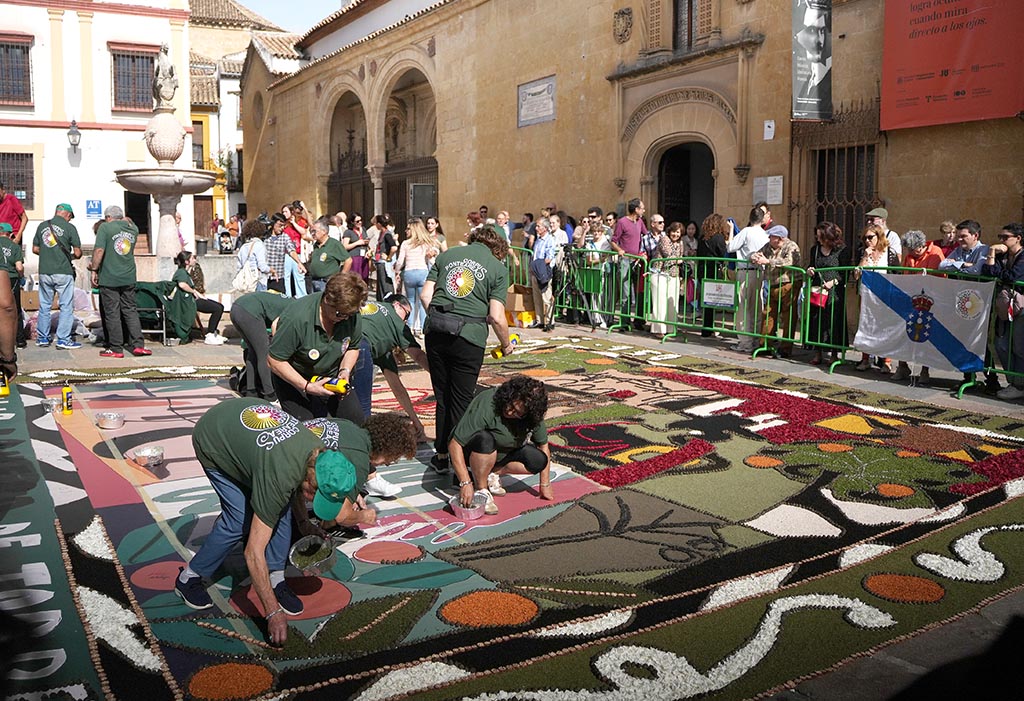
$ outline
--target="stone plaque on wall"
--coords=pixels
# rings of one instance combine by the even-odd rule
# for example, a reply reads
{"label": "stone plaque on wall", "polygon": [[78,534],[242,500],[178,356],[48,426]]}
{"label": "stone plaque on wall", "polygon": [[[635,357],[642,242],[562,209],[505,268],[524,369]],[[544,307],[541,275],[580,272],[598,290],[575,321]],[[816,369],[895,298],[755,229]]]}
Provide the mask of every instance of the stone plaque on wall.
{"label": "stone plaque on wall", "polygon": [[518,86],[517,112],[518,116],[517,126],[522,127],[555,120],[555,76],[550,76],[527,83]]}

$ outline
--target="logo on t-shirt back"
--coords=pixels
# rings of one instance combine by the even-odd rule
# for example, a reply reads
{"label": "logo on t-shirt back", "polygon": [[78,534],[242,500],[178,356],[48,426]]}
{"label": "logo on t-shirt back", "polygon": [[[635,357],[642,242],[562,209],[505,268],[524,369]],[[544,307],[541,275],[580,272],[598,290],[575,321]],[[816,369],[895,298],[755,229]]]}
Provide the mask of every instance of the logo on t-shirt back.
{"label": "logo on t-shirt back", "polygon": [[113,241],[113,246],[114,250],[118,255],[125,256],[131,255],[132,250],[134,243],[134,236],[128,232],[122,232],[114,236]]}

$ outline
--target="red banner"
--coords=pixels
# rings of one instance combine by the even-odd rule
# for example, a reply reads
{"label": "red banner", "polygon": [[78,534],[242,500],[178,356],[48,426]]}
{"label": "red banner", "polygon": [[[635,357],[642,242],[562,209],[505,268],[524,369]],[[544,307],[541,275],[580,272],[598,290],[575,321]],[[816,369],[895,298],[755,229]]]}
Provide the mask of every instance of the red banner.
{"label": "red banner", "polygon": [[1010,117],[1024,111],[1024,0],[889,0],[885,4],[883,70],[882,75],[881,129],[885,130]]}

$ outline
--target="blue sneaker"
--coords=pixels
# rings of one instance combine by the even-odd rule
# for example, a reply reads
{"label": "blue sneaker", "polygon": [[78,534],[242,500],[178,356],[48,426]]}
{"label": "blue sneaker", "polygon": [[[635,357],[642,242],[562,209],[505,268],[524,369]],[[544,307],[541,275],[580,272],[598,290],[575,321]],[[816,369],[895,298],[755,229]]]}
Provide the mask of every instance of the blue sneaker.
{"label": "blue sneaker", "polygon": [[56,346],[57,349],[66,350],[73,350],[81,348],[82,344],[74,341],[66,342],[57,341]]}
{"label": "blue sneaker", "polygon": [[[192,609],[201,610],[209,608],[213,606],[213,601],[203,584],[201,577],[197,576],[188,579],[185,583],[180,582],[180,578],[176,578],[175,583],[175,593],[183,599],[184,603]],[[185,568],[179,568],[179,575],[183,570]]]}
{"label": "blue sneaker", "polygon": [[37,337],[36,344],[37,347],[48,347],[51,342],[48,338]]}
{"label": "blue sneaker", "polygon": [[286,614],[293,615],[298,615],[302,614],[304,610],[304,606],[300,599],[294,593],[287,584],[286,581],[282,581],[273,590],[279,604]]}

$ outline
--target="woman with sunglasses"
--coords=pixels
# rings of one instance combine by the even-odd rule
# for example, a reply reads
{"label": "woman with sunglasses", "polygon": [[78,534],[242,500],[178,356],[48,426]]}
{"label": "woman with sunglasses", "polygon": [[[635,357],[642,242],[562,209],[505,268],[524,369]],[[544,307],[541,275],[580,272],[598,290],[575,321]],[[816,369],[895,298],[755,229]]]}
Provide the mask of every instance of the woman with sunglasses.
{"label": "woman with sunglasses", "polygon": [[[863,231],[861,239],[864,247],[859,269],[852,272],[854,279],[859,280],[862,268],[869,268],[882,274],[887,274],[885,268],[899,266],[900,261],[897,253],[889,247],[889,242],[882,227],[877,224],[869,224]],[[849,338],[855,338],[859,323],[860,299],[859,294],[851,298],[856,302],[847,306],[847,314],[848,326],[851,319],[851,311],[853,315],[853,324],[849,331]],[[888,358],[876,358],[879,370],[885,374],[892,373],[891,363]],[[855,369],[863,372],[870,368],[870,355],[862,352],[862,358]]]}
{"label": "woman with sunglasses", "polygon": [[341,242],[352,258],[352,272],[357,274],[364,282],[368,280],[369,274],[369,263],[366,254],[368,250],[368,241],[364,232],[362,216],[356,212],[352,214],[351,227],[342,234]]}
{"label": "woman with sunglasses", "polygon": [[982,271],[983,275],[997,278],[999,291],[996,298],[995,349],[1003,368],[1010,373],[1007,378],[1011,384],[997,392],[996,397],[1006,400],[1024,399],[1024,250],[1021,245],[1024,228],[1021,223],[1014,222],[1006,225],[998,236],[999,242],[990,247]]}
{"label": "woman with sunglasses", "polygon": [[277,330],[270,345],[268,363],[273,374],[273,386],[284,411],[301,420],[331,416],[362,424],[364,416],[354,391],[343,395],[325,387],[328,380],[338,377],[348,382],[358,359],[362,332],[359,310],[366,302],[369,290],[359,276],[351,272],[340,272],[328,279],[324,292],[309,294],[292,305],[286,318],[279,319]]}

